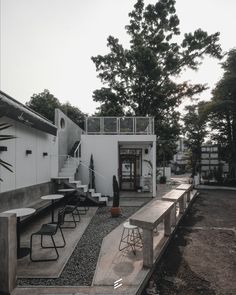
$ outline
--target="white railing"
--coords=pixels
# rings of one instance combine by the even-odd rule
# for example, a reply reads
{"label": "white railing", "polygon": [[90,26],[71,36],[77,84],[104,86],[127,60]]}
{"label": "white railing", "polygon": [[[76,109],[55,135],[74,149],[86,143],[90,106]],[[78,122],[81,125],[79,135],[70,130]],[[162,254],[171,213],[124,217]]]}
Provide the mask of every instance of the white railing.
{"label": "white railing", "polygon": [[154,134],[154,117],[86,117],[85,132],[87,134],[137,134],[135,135],[142,134],[148,134],[146,135]]}
{"label": "white railing", "polygon": [[81,141],[80,141],[77,146],[74,152],[74,158],[80,158],[81,156]]}

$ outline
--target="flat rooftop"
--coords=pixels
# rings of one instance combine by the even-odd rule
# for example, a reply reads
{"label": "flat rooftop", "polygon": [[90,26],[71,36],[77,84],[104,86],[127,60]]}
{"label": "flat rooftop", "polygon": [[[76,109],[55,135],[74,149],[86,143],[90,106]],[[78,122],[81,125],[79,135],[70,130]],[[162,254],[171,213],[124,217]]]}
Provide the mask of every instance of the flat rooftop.
{"label": "flat rooftop", "polygon": [[154,117],[86,117],[85,128],[85,134],[105,134],[109,135],[116,134],[124,134],[131,135],[129,134],[142,135],[154,135]]}

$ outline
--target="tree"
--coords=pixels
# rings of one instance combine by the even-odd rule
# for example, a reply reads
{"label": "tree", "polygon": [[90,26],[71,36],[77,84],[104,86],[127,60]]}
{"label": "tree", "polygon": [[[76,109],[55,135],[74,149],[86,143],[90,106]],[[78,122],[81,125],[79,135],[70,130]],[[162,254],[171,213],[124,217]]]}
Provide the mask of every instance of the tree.
{"label": "tree", "polygon": [[84,123],[86,114],[79,110],[79,108],[72,106],[69,102],[65,102],[67,103],[62,104],[60,108],[70,119],[83,129],[84,129]]}
{"label": "tree", "polygon": [[95,114],[98,116],[124,116],[124,111],[122,107],[119,103],[116,98],[116,95],[113,94],[109,88],[104,88],[103,86],[103,88],[99,90],[95,90],[94,93],[93,97],[97,99],[95,100],[100,100],[99,98],[101,95],[101,100],[103,100],[105,102],[101,104],[100,108],[98,108],[98,112]]}
{"label": "tree", "polygon": [[223,146],[224,152],[224,157],[230,165],[230,173],[232,178],[236,178],[236,49],[233,49],[228,52],[227,60],[221,64],[224,71],[223,77],[217,84],[215,88],[212,92],[213,96],[208,106],[210,126],[212,130],[212,139],[216,141]]}
{"label": "tree", "polygon": [[84,128],[84,117],[87,115],[85,114],[79,110],[79,108],[73,106],[68,102],[61,104],[59,100],[52,94],[47,90],[45,89],[44,91],[38,94],[33,94],[29,102],[26,103],[26,105],[46,118],[51,121],[54,122],[55,107],[60,109],[73,121],[82,128]]}
{"label": "tree", "polygon": [[163,140],[172,138],[175,142],[179,134],[179,127],[178,123],[179,115],[176,108],[184,97],[191,97],[201,92],[206,89],[206,85],[197,84],[193,85],[188,82],[177,83],[176,79],[187,67],[197,71],[201,63],[202,58],[206,55],[221,59],[221,48],[218,43],[219,37],[219,33],[209,35],[205,32],[199,29],[192,33],[185,34],[181,43],[175,40],[180,39],[179,20],[176,13],[174,0],[160,0],[154,5],[150,4],[145,7],[143,0],[138,0],[134,6],[134,10],[129,14],[130,22],[126,27],[126,31],[130,38],[130,44],[129,48],[124,48],[117,38],[109,36],[107,40],[107,45],[109,49],[109,53],[103,56],[99,55],[91,58],[95,64],[98,75],[105,87],[94,91],[94,100],[101,103],[101,110],[110,110],[111,103],[115,101],[117,105],[122,107],[124,114],[127,112],[137,116],[154,116],[156,133],[159,139]]}
{"label": "tree", "polygon": [[33,95],[30,99],[30,101],[26,103],[26,106],[30,107],[33,110],[37,112],[49,120],[53,122],[54,122],[54,114],[55,108],[60,108],[61,105],[58,99],[53,95],[48,91],[50,90],[45,89],[44,91],[38,94],[33,94]]}
{"label": "tree", "polygon": [[195,105],[190,105],[185,107],[186,113],[183,118],[184,125],[183,132],[185,136],[187,145],[190,150],[190,163],[192,171],[192,176],[194,176],[198,170],[200,164],[201,154],[201,147],[207,135],[207,116],[206,107],[208,103],[202,101]]}

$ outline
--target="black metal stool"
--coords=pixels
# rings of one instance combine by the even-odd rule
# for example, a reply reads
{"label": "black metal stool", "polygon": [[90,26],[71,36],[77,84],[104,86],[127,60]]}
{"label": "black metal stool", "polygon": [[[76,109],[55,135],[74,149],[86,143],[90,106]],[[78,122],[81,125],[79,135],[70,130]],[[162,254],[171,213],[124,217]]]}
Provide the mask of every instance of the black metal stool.
{"label": "black metal stool", "polygon": [[142,236],[140,232],[138,227],[130,224],[129,222],[125,222],[123,225],[123,230],[119,246],[119,250],[121,251],[129,247],[131,247],[132,250],[135,255],[136,255],[136,248],[142,248]]}

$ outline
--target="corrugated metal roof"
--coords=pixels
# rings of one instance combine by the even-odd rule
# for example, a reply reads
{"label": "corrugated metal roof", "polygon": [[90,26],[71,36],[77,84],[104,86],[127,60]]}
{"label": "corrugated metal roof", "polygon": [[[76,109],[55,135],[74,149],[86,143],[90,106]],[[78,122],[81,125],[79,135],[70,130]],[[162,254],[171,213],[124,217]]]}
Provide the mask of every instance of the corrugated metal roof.
{"label": "corrugated metal roof", "polygon": [[20,122],[28,126],[36,129],[50,134],[55,135],[57,134],[57,127],[50,121],[36,112],[32,110],[28,107],[24,105],[5,93],[1,91],[0,92],[0,117],[5,116]]}

